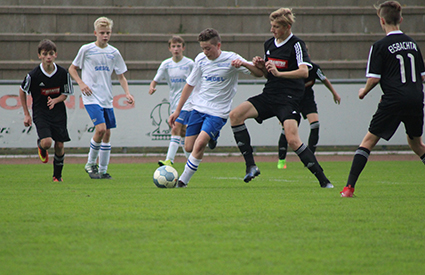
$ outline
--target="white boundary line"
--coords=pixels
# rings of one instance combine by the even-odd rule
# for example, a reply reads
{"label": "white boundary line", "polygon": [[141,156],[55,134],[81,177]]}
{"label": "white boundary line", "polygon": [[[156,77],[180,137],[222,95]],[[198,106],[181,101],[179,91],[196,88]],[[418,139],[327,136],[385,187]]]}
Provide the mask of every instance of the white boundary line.
{"label": "white boundary line", "polygon": [[[115,153],[110,155],[112,157],[162,157],[166,154],[152,153]],[[412,151],[374,151],[370,154],[377,155],[411,155],[415,153]],[[324,155],[328,156],[333,155],[337,156],[340,155],[354,155],[355,151],[332,151],[328,152],[317,152],[314,154],[319,155]],[[0,159],[11,159],[16,158],[20,159],[33,158],[38,158],[38,154],[32,154],[30,155],[0,155]],[[235,156],[241,156],[241,153],[205,153],[204,156],[228,157]],[[277,152],[259,152],[253,154],[256,156],[272,156],[277,155]],[[87,154],[66,154],[66,157],[87,157]],[[288,155],[295,155],[295,152],[289,152]],[[184,156],[184,154],[178,153],[177,156]]]}

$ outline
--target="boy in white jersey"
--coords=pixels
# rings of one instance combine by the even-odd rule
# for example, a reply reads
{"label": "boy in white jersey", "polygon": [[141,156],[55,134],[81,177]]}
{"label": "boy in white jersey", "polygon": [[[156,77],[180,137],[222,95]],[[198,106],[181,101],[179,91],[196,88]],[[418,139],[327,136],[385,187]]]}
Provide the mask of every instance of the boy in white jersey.
{"label": "boy in white jersey", "polygon": [[[85,170],[92,179],[111,179],[111,177],[107,172],[107,168],[109,163],[111,147],[110,141],[111,129],[116,127],[115,116],[113,110],[113,100],[111,75],[114,70],[124,91],[129,104],[134,104],[134,99],[129,90],[127,80],[124,75],[127,70],[126,65],[119,51],[114,47],[108,44],[112,33],[113,21],[106,17],[100,17],[94,23],[94,34],[97,38],[96,41],[82,46],[79,51],[76,57],[69,68],[69,72],[72,77],[78,84],[81,90],[84,105],[89,115],[95,126],[95,132],[90,144],[90,149]],[[82,78],[80,78],[76,69],[81,69]],[[99,156],[99,168],[97,165],[97,159]]]}
{"label": "boy in white jersey", "polygon": [[[167,59],[162,62],[153,80],[150,85],[149,94],[152,95],[156,90],[156,86],[160,80],[165,79],[170,89],[169,97],[171,113],[175,111],[180,98],[183,87],[186,83],[186,79],[189,75],[193,68],[194,64],[193,60],[183,55],[183,52],[185,48],[185,41],[179,36],[174,36],[168,40],[168,47],[173,57]],[[192,108],[189,100],[184,105],[180,114],[171,130],[171,138],[167,154],[166,160],[159,160],[158,163],[160,166],[167,165],[172,166],[178,149],[181,143],[183,150],[188,158],[189,154],[184,150],[185,132]]]}
{"label": "boy in white jersey", "polygon": [[216,30],[210,28],[204,30],[199,34],[198,39],[203,52],[198,55],[195,60],[195,66],[192,72],[187,79],[179,102],[175,112],[169,117],[169,124],[173,126],[184,104],[191,94],[196,84],[197,90],[193,93],[192,98],[193,110],[186,131],[186,151],[191,152],[185,167],[184,171],[181,175],[178,182],[178,187],[186,187],[192,177],[197,170],[203,156],[205,148],[211,139],[216,141],[219,135],[220,130],[225,124],[231,109],[232,100],[236,92],[236,87],[238,83],[238,73],[242,72],[247,74],[251,73],[258,77],[264,76],[262,71],[234,52],[221,51],[221,38]]}

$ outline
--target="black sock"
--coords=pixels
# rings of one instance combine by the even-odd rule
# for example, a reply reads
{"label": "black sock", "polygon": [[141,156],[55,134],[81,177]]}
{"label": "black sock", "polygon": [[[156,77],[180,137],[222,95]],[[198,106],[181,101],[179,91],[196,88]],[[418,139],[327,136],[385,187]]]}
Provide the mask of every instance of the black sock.
{"label": "black sock", "polygon": [[62,177],[62,171],[64,163],[64,159],[65,155],[61,156],[57,156],[55,153],[53,164],[54,168],[54,172],[53,176],[58,179]]}
{"label": "black sock", "polygon": [[422,162],[425,164],[425,154],[420,157]]}
{"label": "black sock", "polygon": [[236,143],[245,160],[246,166],[248,168],[253,165],[255,165],[255,163],[253,155],[253,150],[250,144],[250,136],[247,129],[245,124],[241,124],[243,125],[232,126],[232,129]]}
{"label": "black sock", "polygon": [[319,129],[320,125],[319,121],[315,121],[317,122],[312,122],[310,125],[310,132],[308,144],[309,149],[311,150],[313,154],[315,153],[316,149],[319,139]]}
{"label": "black sock", "polygon": [[322,168],[319,164],[315,156],[305,144],[302,144],[295,152],[303,163],[319,181],[320,185],[323,186],[330,182],[325,175]]}
{"label": "black sock", "polygon": [[278,142],[278,156],[280,160],[286,159],[288,143],[287,142],[284,130],[283,128]]}
{"label": "black sock", "polygon": [[368,158],[370,154],[370,150],[367,150],[369,149],[363,147],[359,147],[356,151],[354,156],[353,159],[348,179],[346,186],[352,185],[351,186],[353,189],[355,185],[360,174],[364,168],[368,160]]}

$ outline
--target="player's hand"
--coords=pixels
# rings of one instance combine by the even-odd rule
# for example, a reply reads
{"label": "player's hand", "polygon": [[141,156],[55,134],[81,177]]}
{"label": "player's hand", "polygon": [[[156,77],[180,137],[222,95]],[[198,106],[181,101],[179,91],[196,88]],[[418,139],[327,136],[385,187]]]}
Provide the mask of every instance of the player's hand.
{"label": "player's hand", "polygon": [[236,68],[240,68],[243,64],[243,61],[239,59],[236,59],[232,61],[231,64],[232,66]]}
{"label": "player's hand", "polygon": [[134,97],[130,94],[128,95],[126,95],[127,102],[130,104],[134,104],[135,102],[135,101]]}
{"label": "player's hand", "polygon": [[151,95],[156,92],[157,89],[155,88],[150,88],[149,91],[150,96]]}
{"label": "player's hand", "polygon": [[366,95],[368,93],[365,92],[365,88],[360,88],[359,91],[359,99],[363,99]]}
{"label": "player's hand", "polygon": [[337,94],[336,95],[335,94],[333,98],[335,103],[339,105],[341,101],[341,97]]}
{"label": "player's hand", "polygon": [[25,115],[24,120],[24,126],[27,127],[31,126],[32,124],[32,119],[30,115]]}
{"label": "player's hand", "polygon": [[56,103],[56,100],[53,99],[49,96],[48,98],[47,105],[49,108],[49,110],[52,110],[54,107]]}
{"label": "player's hand", "polygon": [[79,84],[80,89],[83,95],[88,96],[90,96],[92,93],[91,89],[84,83],[80,83],[82,84]]}
{"label": "player's hand", "polygon": [[179,115],[178,113],[174,112],[170,115],[170,116],[168,120],[168,124],[172,127],[174,127],[175,122]]}
{"label": "player's hand", "polygon": [[279,72],[276,67],[276,66],[273,62],[269,61],[268,60],[265,64],[266,68],[268,72],[273,74],[274,76],[278,77]]}
{"label": "player's hand", "polygon": [[258,56],[255,56],[252,60],[253,64],[258,68],[260,69],[264,69],[265,67],[265,60],[262,58]]}

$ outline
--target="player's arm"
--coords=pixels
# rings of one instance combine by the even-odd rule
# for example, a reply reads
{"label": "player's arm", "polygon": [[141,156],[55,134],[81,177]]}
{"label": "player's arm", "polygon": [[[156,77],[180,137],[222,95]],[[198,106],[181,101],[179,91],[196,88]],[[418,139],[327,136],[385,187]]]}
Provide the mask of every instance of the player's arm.
{"label": "player's arm", "polygon": [[264,77],[267,77],[268,73],[268,72],[265,65],[265,60],[262,58],[258,56],[255,56],[252,61],[254,65],[262,71]]}
{"label": "player's arm", "polygon": [[334,102],[337,104],[340,104],[341,100],[341,98],[337,92],[335,90],[330,81],[326,78],[326,79],[321,82],[328,88],[328,89],[333,95]]}
{"label": "player's arm", "polygon": [[125,74],[121,74],[117,75],[117,76],[121,86],[123,89],[126,95],[127,101],[129,104],[133,104],[135,102],[134,98],[130,93],[127,79],[126,78],[124,75]]}
{"label": "player's arm", "polygon": [[296,79],[303,78],[307,78],[308,76],[308,65],[304,64],[299,65],[298,69],[291,71],[287,71],[279,72],[274,63],[270,61],[267,61],[265,65],[269,73],[271,73],[276,77],[285,78]]}
{"label": "player's arm", "polygon": [[21,103],[24,113],[24,126],[27,127],[32,125],[32,119],[28,109],[27,102],[27,95],[20,87],[19,92],[19,94]]}
{"label": "player's arm", "polygon": [[247,68],[251,73],[253,75],[257,77],[262,77],[263,75],[263,71],[255,66],[253,63],[245,62],[239,59],[236,59],[231,62],[231,65],[235,67],[235,68],[239,68],[242,66]]}
{"label": "player's arm", "polygon": [[173,127],[175,121],[178,117],[179,116],[182,109],[182,108],[191,94],[194,88],[194,86],[192,86],[186,83],[182,91],[182,93],[178,104],[175,111],[171,114],[168,121],[169,125]]}
{"label": "player's arm", "polygon": [[68,71],[71,76],[77,83],[78,84],[83,95],[90,96],[92,93],[91,89],[83,82],[78,73],[76,70],[80,68],[74,65],[72,63],[68,69]]}
{"label": "player's arm", "polygon": [[156,87],[158,83],[154,80],[150,83],[149,94],[152,95],[155,91],[156,93]]}
{"label": "player's arm", "polygon": [[363,99],[380,81],[380,78],[375,78],[369,77],[371,78],[367,78],[367,80],[366,84],[364,88],[359,89],[359,99]]}
{"label": "player's arm", "polygon": [[61,94],[61,95],[57,97],[52,99],[50,96],[48,97],[47,106],[48,106],[50,110],[54,108],[55,104],[65,101],[67,99],[67,95],[63,94]]}

